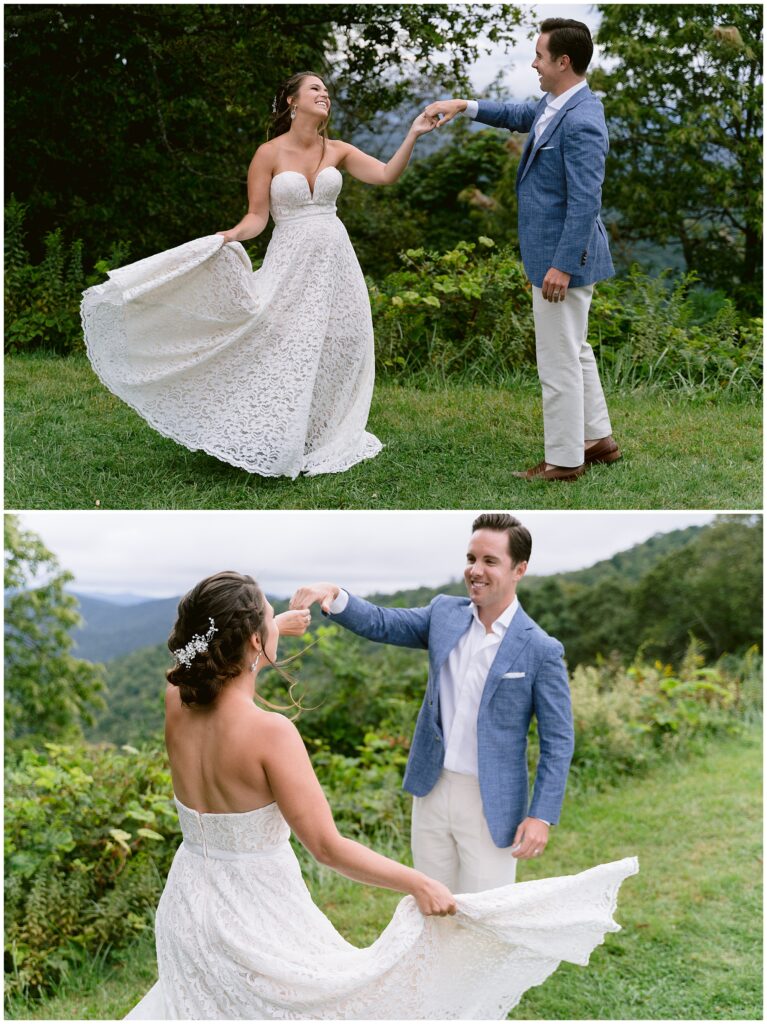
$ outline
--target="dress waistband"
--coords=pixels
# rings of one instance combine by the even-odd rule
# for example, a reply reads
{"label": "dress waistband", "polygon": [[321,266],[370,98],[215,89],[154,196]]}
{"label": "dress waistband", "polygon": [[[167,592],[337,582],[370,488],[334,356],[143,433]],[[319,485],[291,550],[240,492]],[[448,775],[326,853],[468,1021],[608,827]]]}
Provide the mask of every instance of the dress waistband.
{"label": "dress waistband", "polygon": [[228,861],[245,860],[273,855],[284,848],[286,841],[277,845],[260,850],[250,851],[232,851],[214,848],[206,844],[206,847],[183,839],[182,846],[188,853],[205,858]]}
{"label": "dress waistband", "polygon": [[276,227],[285,223],[310,220],[319,217],[327,217],[336,218],[336,207],[331,210],[317,209],[306,209],[302,213],[290,216],[274,218]]}

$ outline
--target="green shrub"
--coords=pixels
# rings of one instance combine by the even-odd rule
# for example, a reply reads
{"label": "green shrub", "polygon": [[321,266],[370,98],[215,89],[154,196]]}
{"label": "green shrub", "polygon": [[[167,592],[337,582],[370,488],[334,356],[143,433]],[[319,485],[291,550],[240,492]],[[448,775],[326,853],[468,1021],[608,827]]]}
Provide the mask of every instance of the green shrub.
{"label": "green shrub", "polygon": [[642,771],[669,754],[681,752],[702,738],[724,733],[737,733],[754,709],[756,698],[750,685],[754,675],[760,674],[761,660],[754,650],[728,667],[724,661],[705,667],[698,642],[692,639],[685,658],[678,669],[658,661],[648,665],[639,659],[626,668],[616,663],[577,667],[572,675],[571,684],[575,732],[575,750],[571,770],[571,784],[597,788],[613,784]]}
{"label": "green shrub", "polygon": [[[495,249],[492,239],[481,237],[478,243],[461,242],[453,249],[443,253],[414,248],[401,254],[403,269],[387,275],[379,285],[369,281],[379,368],[392,375],[466,379],[495,382],[524,373],[534,376],[535,334],[529,283],[514,248]],[[589,321],[589,337],[607,383],[622,388],[653,386],[671,389],[720,390],[727,388],[760,388],[762,379],[762,319],[744,317],[722,292],[709,293],[695,288],[696,276],[692,272],[674,281],[668,271],[652,277],[634,265],[628,276],[600,282],[595,290]]]}
{"label": "green shrub", "polygon": [[26,208],[12,196],[5,208],[5,325],[5,351],[11,353],[44,348],[62,355],[83,349],[79,308],[83,290],[101,281],[109,269],[125,262],[129,254],[127,246],[118,243],[112,247],[107,258],[97,263],[92,274],[85,276],[82,263],[83,245],[79,239],[65,244],[61,228],[56,228],[45,236],[45,256],[39,265],[31,265],[24,243],[24,218]]}
{"label": "green shrub", "polygon": [[733,303],[720,292],[710,293],[695,289],[697,275],[692,271],[673,281],[670,270],[653,277],[634,265],[627,277],[600,282],[595,291],[591,309],[589,341],[594,346],[607,379],[617,386],[657,384],[674,387],[719,389],[742,386],[758,388],[762,381],[762,319],[744,318]]}
{"label": "green shrub", "polygon": [[405,269],[387,276],[379,286],[369,285],[376,338],[378,365],[387,371],[416,373],[490,381],[507,376],[534,362],[535,344],[530,289],[523,267],[509,248],[489,252],[495,248],[493,240],[482,235],[478,243],[460,242],[455,248],[442,254],[420,248],[408,250],[401,257]]}
{"label": "green shrub", "polygon": [[70,964],[107,946],[118,948],[152,925],[153,915],[175,848],[179,831],[166,757],[159,751],[48,744],[44,752],[26,750],[6,765],[5,830],[6,993],[33,995],[52,988]]}

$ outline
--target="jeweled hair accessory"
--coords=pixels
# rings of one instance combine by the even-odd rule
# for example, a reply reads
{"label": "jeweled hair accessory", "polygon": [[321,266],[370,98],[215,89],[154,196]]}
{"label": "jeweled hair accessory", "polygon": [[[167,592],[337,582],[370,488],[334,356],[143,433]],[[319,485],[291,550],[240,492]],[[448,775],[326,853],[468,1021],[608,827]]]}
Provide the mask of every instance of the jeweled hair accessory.
{"label": "jeweled hair accessory", "polygon": [[272,113],[276,113],[277,111],[277,95],[273,98],[272,107]]}
{"label": "jeweled hair accessory", "polygon": [[189,669],[193,660],[197,654],[207,652],[209,643],[213,636],[218,630],[214,623],[214,618],[209,618],[210,628],[204,636],[196,634],[192,637],[192,640],[183,647],[173,651],[173,654],[178,663]]}

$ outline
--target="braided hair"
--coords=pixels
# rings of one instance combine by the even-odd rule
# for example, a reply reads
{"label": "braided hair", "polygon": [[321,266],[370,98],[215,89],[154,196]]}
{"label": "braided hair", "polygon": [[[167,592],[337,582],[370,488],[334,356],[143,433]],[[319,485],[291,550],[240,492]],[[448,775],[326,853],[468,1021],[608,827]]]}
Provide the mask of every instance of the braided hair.
{"label": "braided hair", "polygon": [[[211,705],[229,680],[241,674],[245,666],[246,649],[249,638],[255,633],[261,638],[263,653],[269,663],[289,684],[289,705],[274,704],[257,694],[256,698],[263,706],[280,711],[293,710],[299,713],[305,708],[293,696],[293,689],[297,682],[280,668],[300,655],[278,663],[272,662],[265,650],[266,634],[266,600],[257,582],[250,576],[231,571],[223,571],[203,579],[182,598],[178,607],[177,619],[168,639],[168,646],[172,653],[193,649],[192,657],[176,658],[176,664],[165,673],[169,683],[179,688],[182,705],[199,708]],[[203,637],[204,643],[195,645]]]}

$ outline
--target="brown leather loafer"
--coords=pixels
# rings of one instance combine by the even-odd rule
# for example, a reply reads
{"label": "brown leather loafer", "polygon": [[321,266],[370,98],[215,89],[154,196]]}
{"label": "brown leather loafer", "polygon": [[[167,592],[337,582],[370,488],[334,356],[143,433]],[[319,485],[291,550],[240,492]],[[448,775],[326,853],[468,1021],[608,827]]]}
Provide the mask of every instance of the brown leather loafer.
{"label": "brown leather loafer", "polygon": [[586,466],[598,463],[611,463],[618,460],[623,456],[619,448],[611,434],[605,438],[599,439],[592,445],[585,449],[584,458]]}
{"label": "brown leather loafer", "polygon": [[545,460],[525,471],[512,473],[513,476],[530,481],[535,480],[546,480],[573,481],[584,474],[587,468],[585,463],[575,467],[565,467],[551,466],[547,469]]}

